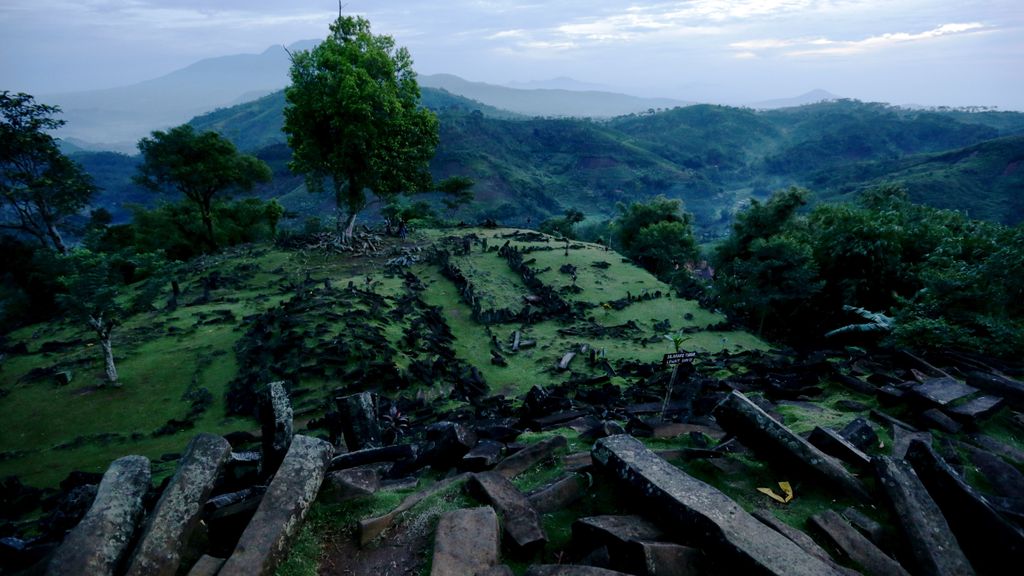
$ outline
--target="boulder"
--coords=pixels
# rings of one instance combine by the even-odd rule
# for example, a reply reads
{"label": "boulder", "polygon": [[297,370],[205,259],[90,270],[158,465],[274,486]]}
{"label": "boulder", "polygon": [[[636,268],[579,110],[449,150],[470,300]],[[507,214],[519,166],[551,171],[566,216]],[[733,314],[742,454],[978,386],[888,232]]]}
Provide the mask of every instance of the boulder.
{"label": "boulder", "polygon": [[908,462],[887,457],[877,457],[874,461],[878,480],[891,505],[898,523],[906,537],[917,568],[916,573],[932,575],[969,575],[975,573],[963,553],[939,508],[932,499]]}
{"label": "boulder", "polygon": [[461,458],[460,469],[476,472],[486,470],[492,468],[500,460],[502,451],[502,444],[492,440],[481,440]]}
{"label": "boulder", "polygon": [[333,451],[331,444],[318,439],[300,435],[296,435],[287,454],[255,513],[233,552],[219,572],[219,576],[261,576],[273,574],[280,561],[286,557],[293,537],[297,534],[303,520],[320,487]]}
{"label": "boulder", "polygon": [[435,534],[433,559],[430,576],[459,576],[477,574],[498,563],[500,544],[500,535],[497,515],[490,506],[477,508],[456,510],[441,515]]}
{"label": "boulder", "polygon": [[847,471],[840,462],[823,452],[770,416],[741,393],[733,391],[718,409],[716,416],[725,429],[737,435],[742,442],[753,449],[762,451],[769,459],[781,461],[798,467],[861,501],[870,502],[871,498],[862,482]]}
{"label": "boulder", "polygon": [[878,446],[879,440],[876,432],[869,422],[864,417],[858,417],[851,421],[838,433],[851,444],[864,452],[870,448]]}
{"label": "boulder", "polygon": [[380,488],[381,480],[381,471],[373,466],[364,467],[341,470],[327,473],[320,497],[322,501],[333,502],[340,502],[374,494]]}
{"label": "boulder", "polygon": [[427,446],[421,460],[437,468],[449,468],[454,466],[477,444],[477,435],[472,429],[455,422],[444,421],[431,424],[426,431]]}
{"label": "boulder", "polygon": [[51,559],[46,574],[50,576],[86,574],[100,576],[113,574],[128,552],[143,514],[143,499],[150,486],[150,461],[143,456],[126,456],[113,462],[102,477],[95,499],[86,515],[64,540]]}
{"label": "boulder", "polygon": [[269,383],[261,400],[259,409],[262,435],[262,457],[260,463],[260,476],[265,479],[274,474],[288,450],[293,436],[293,414],[291,404],[283,381]]}
{"label": "boulder", "polygon": [[490,503],[502,519],[504,531],[509,538],[513,551],[530,554],[543,547],[548,539],[541,525],[540,517],[527,498],[505,477],[495,472],[485,472],[471,475],[467,484],[469,491],[481,501]]}
{"label": "boulder", "polygon": [[214,434],[203,433],[193,438],[179,464],[176,472],[163,492],[150,517],[127,571],[127,576],[174,576],[182,559],[183,549],[200,520],[201,513],[218,475],[231,453],[230,444],[223,438]]}
{"label": "boulder", "polygon": [[809,524],[820,536],[841,553],[843,557],[853,563],[866,574],[870,574],[874,576],[911,576],[904,568],[846,522],[832,509],[811,517]]}
{"label": "boulder", "polygon": [[710,559],[726,564],[723,568],[737,572],[748,571],[760,574],[789,575],[833,575],[838,573],[819,559],[807,553],[787,538],[757,520],[726,495],[709,485],[691,476],[657,456],[636,439],[624,434],[599,440],[594,447],[592,453],[596,466],[608,472],[635,497],[680,537],[704,550]]}

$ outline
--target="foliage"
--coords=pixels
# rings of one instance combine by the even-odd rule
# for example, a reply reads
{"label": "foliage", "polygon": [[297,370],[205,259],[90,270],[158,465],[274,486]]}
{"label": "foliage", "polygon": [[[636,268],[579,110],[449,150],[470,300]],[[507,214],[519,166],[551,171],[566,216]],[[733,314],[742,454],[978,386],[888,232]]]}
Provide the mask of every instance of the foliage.
{"label": "foliage", "polygon": [[35,103],[34,98],[28,94],[3,91],[0,95],[0,227],[31,237],[44,248],[51,248],[62,253],[68,251],[59,228],[65,224],[68,217],[76,214],[89,203],[96,190],[91,180],[81,167],[61,153],[54,138],[46,132],[60,127],[65,122],[51,117],[61,111],[58,107]]}
{"label": "foliage", "polygon": [[736,219],[733,235],[718,248],[716,291],[720,304],[734,316],[770,333],[792,339],[815,339],[828,330],[850,323],[843,309],[858,308],[895,317],[891,342],[917,349],[943,348],[980,349],[992,354],[1011,355],[1024,347],[1021,273],[1024,269],[1024,242],[1021,230],[970,220],[962,214],[912,204],[902,188],[887,185],[865,192],[856,204],[821,204],[805,217],[796,213],[806,194],[794,189],[776,194],[765,204],[755,202]]}
{"label": "foliage", "polygon": [[627,206],[619,204],[619,213],[614,226],[618,246],[625,255],[636,260],[643,267],[657,276],[662,276],[676,269],[687,261],[694,259],[697,253],[696,244],[692,230],[692,218],[689,214],[682,212],[682,205],[680,201],[659,196],[645,203],[635,202]]}
{"label": "foliage", "polygon": [[581,211],[571,208],[566,211],[564,216],[560,217],[554,217],[541,222],[538,228],[539,231],[551,235],[568,239],[576,239],[574,227],[577,224],[584,221],[585,216]]}
{"label": "foliage", "polygon": [[198,208],[204,232],[201,236],[209,250],[217,250],[218,244],[214,229],[214,200],[237,190],[249,190],[258,182],[265,182],[271,179],[270,169],[265,163],[252,156],[239,154],[233,143],[214,132],[196,133],[192,126],[185,124],[167,131],[154,131],[151,138],[144,138],[137,144],[143,158],[136,182],[154,191],[177,191]]}
{"label": "foliage", "polygon": [[[125,235],[122,227],[108,228],[102,242],[108,242],[123,248],[131,246],[140,253],[162,252],[171,260],[185,261],[203,253],[208,244],[198,207],[192,203],[167,203],[149,211],[139,206],[133,207],[134,221]],[[257,199],[249,198],[232,202],[213,202],[211,209],[214,241],[217,246],[230,246],[263,240],[273,240],[276,236],[278,223],[283,214],[283,207],[275,200],[267,202]]]}
{"label": "foliage", "polygon": [[472,179],[464,176],[453,176],[440,181],[437,186],[438,190],[445,195],[441,201],[450,212],[454,212],[459,208],[468,204],[475,198],[475,194],[472,189],[475,183]]}
{"label": "foliage", "polygon": [[322,191],[324,179],[330,181],[338,210],[346,210],[345,236],[350,238],[356,216],[367,204],[366,189],[381,198],[388,199],[400,193],[429,190],[431,179],[427,165],[438,142],[438,123],[433,113],[418,106],[420,92],[409,52],[404,48],[397,48],[391,36],[372,34],[369,21],[361,17],[339,16],[330,28],[331,34],[313,49],[292,54],[291,83],[285,92],[284,129],[293,152],[291,170],[306,175],[307,188],[315,192]]}
{"label": "foliage", "polygon": [[95,253],[82,249],[76,249],[65,255],[62,259],[68,270],[68,274],[61,278],[61,282],[67,290],[66,294],[60,295],[58,300],[62,307],[72,316],[87,324],[93,331],[100,342],[106,366],[106,376],[109,384],[117,384],[118,378],[111,348],[111,332],[121,322],[124,311],[119,301],[122,280],[122,276],[108,255]]}
{"label": "foliage", "polygon": [[0,330],[6,331],[22,325],[48,320],[57,313],[56,296],[62,290],[57,279],[59,273],[53,251],[41,250],[15,237],[4,234],[0,236],[0,253],[4,254],[0,261]]}

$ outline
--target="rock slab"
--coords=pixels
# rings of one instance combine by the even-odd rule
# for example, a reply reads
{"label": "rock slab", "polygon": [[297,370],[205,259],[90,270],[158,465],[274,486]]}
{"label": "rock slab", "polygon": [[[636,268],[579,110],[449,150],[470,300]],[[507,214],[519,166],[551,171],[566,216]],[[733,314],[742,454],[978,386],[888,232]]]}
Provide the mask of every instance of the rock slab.
{"label": "rock slab", "polygon": [[508,478],[513,478],[535,465],[554,456],[557,451],[568,447],[568,441],[564,436],[558,435],[531,445],[507,457],[496,465],[493,470]]}
{"label": "rock slab", "polygon": [[597,465],[610,473],[626,486],[646,499],[649,507],[659,512],[678,534],[688,536],[712,558],[729,560],[729,569],[760,574],[821,576],[839,574],[828,565],[803,550],[787,538],[757,520],[726,495],[709,485],[691,476],[660,458],[631,436],[617,435],[598,440],[591,453]]}
{"label": "rock slab", "polygon": [[879,457],[874,460],[877,478],[895,513],[896,518],[909,542],[917,569],[916,573],[931,575],[973,575],[974,571],[960,548],[946,520],[909,463],[888,457]]}
{"label": "rock slab", "polygon": [[262,478],[267,478],[275,472],[288,451],[293,435],[293,412],[288,395],[283,382],[273,382],[268,385],[260,405],[260,417],[262,437],[262,457],[260,463],[260,474]]}
{"label": "rock slab", "polygon": [[277,566],[286,556],[291,543],[319,490],[333,452],[331,444],[318,439],[301,435],[296,435],[284,460],[232,554],[219,572],[219,576],[260,576],[273,574]]}
{"label": "rock slab", "polygon": [[127,456],[114,461],[103,475],[94,502],[84,517],[57,549],[48,566],[46,575],[54,576],[89,574],[97,576],[112,575],[126,554],[143,514],[143,499],[150,486],[150,461],[142,456]]}
{"label": "rock slab", "polygon": [[725,429],[737,435],[744,444],[802,468],[861,501],[870,502],[871,498],[861,481],[848,472],[840,462],[823,452],[770,416],[740,392],[732,391],[719,408],[716,417]]}
{"label": "rock slab", "polygon": [[865,573],[874,576],[911,576],[904,568],[844,520],[834,510],[829,510],[812,517],[809,521],[810,526],[814,529],[846,558],[855,564]]}
{"label": "rock slab", "polygon": [[219,473],[231,455],[231,446],[222,436],[204,433],[196,436],[190,443],[173,477],[153,510],[127,571],[127,576],[174,576],[182,559],[183,549],[199,522],[202,511]]}
{"label": "rock slab", "polygon": [[496,472],[485,472],[472,475],[466,485],[472,494],[481,500],[490,503],[502,518],[505,533],[509,536],[515,550],[528,553],[544,546],[547,538],[541,524],[539,515],[527,499],[508,479]]}
{"label": "rock slab", "polygon": [[435,534],[434,549],[431,576],[460,576],[479,573],[497,564],[500,550],[500,535],[497,515],[490,505],[478,508],[455,510],[441,515]]}

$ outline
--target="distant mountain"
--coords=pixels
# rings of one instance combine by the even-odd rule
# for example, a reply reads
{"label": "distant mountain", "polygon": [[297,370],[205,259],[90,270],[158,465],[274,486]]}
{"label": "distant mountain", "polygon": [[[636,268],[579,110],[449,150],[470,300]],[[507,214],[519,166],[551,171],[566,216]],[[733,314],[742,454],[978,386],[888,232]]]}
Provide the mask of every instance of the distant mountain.
{"label": "distant mountain", "polygon": [[557,89],[519,89],[478,82],[472,82],[450,74],[419,75],[420,86],[442,89],[501,109],[528,116],[539,117],[581,117],[604,118],[688,105],[692,103],[664,98],[645,98],[609,92],[592,90],[584,91]]}
{"label": "distant mountain", "polygon": [[514,89],[528,90],[539,89],[551,89],[577,91],[599,91],[614,92],[614,90],[606,85],[582,82],[566,76],[562,76],[546,80],[536,80],[524,82],[509,82],[504,85]]}
{"label": "distant mountain", "polygon": [[838,100],[842,98],[823,89],[816,89],[795,97],[766,100],[749,104],[749,107],[760,110],[764,110],[793,107],[830,101]]}
{"label": "distant mountain", "polygon": [[[716,105],[697,105],[604,120],[510,117],[507,112],[437,89],[423,88],[423,103],[440,116],[440,145],[430,167],[436,179],[460,174],[475,179],[477,201],[458,216],[469,221],[483,217],[523,226],[576,207],[593,222],[613,217],[618,205],[661,194],[682,200],[694,217],[700,237],[706,241],[727,234],[734,214],[752,197],[765,198],[774,190],[795,185],[808,188],[820,199],[847,198],[870,186],[890,182],[905,184],[914,200],[940,207],[967,210],[972,216],[1012,224],[1024,221],[1024,114],[943,110],[910,110],[881,104],[842,100],[764,111]],[[255,101],[215,111],[191,120],[196,128],[217,130],[272,165],[275,181],[257,191],[262,197],[278,197],[290,213],[313,216],[328,200],[305,193],[301,178],[287,171],[290,153],[282,133],[284,98],[280,91]],[[129,193],[128,178],[115,179],[116,166],[131,167],[125,158],[100,157],[98,165],[111,170],[103,179]],[[117,194],[108,195],[102,201],[115,203]],[[87,160],[88,151],[74,155]]]}
{"label": "distant mountain", "polygon": [[[126,86],[99,90],[37,96],[40,102],[59,105],[63,111],[62,117],[67,123],[57,134],[64,138],[105,144],[106,148],[126,152],[134,152],[137,141],[151,132],[184,123],[195,116],[223,106],[229,106],[282,88],[288,84],[289,58],[283,46],[273,46],[259,54],[234,55],[201,60],[187,67],[154,79]],[[314,45],[313,40],[293,44],[288,50],[309,48]]]}

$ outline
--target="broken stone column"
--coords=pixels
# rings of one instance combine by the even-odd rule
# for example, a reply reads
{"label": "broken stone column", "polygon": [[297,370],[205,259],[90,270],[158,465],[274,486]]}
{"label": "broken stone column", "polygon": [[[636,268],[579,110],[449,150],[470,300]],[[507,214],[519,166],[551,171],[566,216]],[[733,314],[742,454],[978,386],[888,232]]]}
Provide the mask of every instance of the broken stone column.
{"label": "broken stone column", "polygon": [[262,433],[262,457],[260,463],[260,477],[264,479],[269,478],[275,472],[288,451],[293,436],[293,413],[284,382],[270,382],[261,400],[260,407],[260,418]]}
{"label": "broken stone column", "polygon": [[46,574],[52,576],[89,574],[97,576],[112,575],[120,562],[126,554],[143,514],[143,498],[150,487],[150,461],[142,456],[127,456],[114,461],[106,471],[99,485],[96,497],[86,515],[64,540],[51,559]]}
{"label": "broken stone column", "polygon": [[490,506],[477,508],[455,510],[441,515],[436,531],[431,576],[459,576],[476,574],[497,564],[499,558],[500,536],[497,514]]}
{"label": "broken stone column", "polygon": [[490,503],[502,518],[504,530],[509,537],[515,551],[529,554],[544,546],[547,538],[540,521],[540,517],[527,498],[506,478],[495,472],[485,472],[472,475],[466,485],[472,494],[482,501]]}
{"label": "broken stone column", "polygon": [[336,402],[341,419],[346,445],[349,451],[356,451],[371,448],[378,448],[382,446],[381,436],[375,399],[371,392],[363,392],[361,393],[337,398]]}
{"label": "broken stone column", "polygon": [[756,450],[760,450],[771,458],[781,460],[805,470],[863,502],[870,502],[871,498],[861,481],[848,472],[839,461],[826,454],[770,416],[740,392],[732,391],[716,412],[716,418],[726,430],[737,435],[741,442]]}
{"label": "broken stone column", "polygon": [[890,557],[864,536],[845,521],[834,510],[828,510],[810,518],[809,525],[823,538],[863,572],[875,576],[911,576],[896,560]]}
{"label": "broken stone column", "polygon": [[508,478],[512,478],[524,472],[533,466],[549,458],[553,457],[558,450],[568,446],[568,441],[564,436],[558,435],[534,444],[532,444],[499,462],[492,470]]}
{"label": "broken stone column", "polygon": [[940,510],[932,499],[908,462],[887,457],[877,457],[874,461],[878,479],[891,504],[897,520],[906,536],[919,573],[930,575],[972,575],[974,571],[962,551]]}
{"label": "broken stone column", "polygon": [[1024,566],[1024,531],[1009,522],[993,508],[987,499],[968,484],[932,449],[929,443],[914,440],[910,445],[907,456],[918,476],[940,509],[972,564],[985,573],[999,574],[1007,566]]}
{"label": "broken stone column", "polygon": [[181,561],[183,549],[200,520],[201,513],[221,469],[232,453],[230,444],[221,436],[204,433],[195,437],[190,443],[174,475],[151,514],[127,572],[127,576],[174,576]]}
{"label": "broken stone column", "polygon": [[819,559],[809,554],[784,536],[757,520],[726,495],[709,485],[687,474],[656,455],[631,436],[617,435],[598,440],[593,449],[592,455],[596,465],[610,473],[637,496],[643,498],[648,509],[653,511],[682,538],[704,550],[712,560],[726,563],[729,570],[781,576],[811,576],[834,575],[838,573]]}
{"label": "broken stone column", "polygon": [[287,556],[292,540],[297,534],[303,520],[318,492],[333,452],[331,444],[309,436],[296,435],[287,454],[255,513],[239,540],[237,546],[220,571],[219,576],[261,576],[273,574],[280,562]]}

